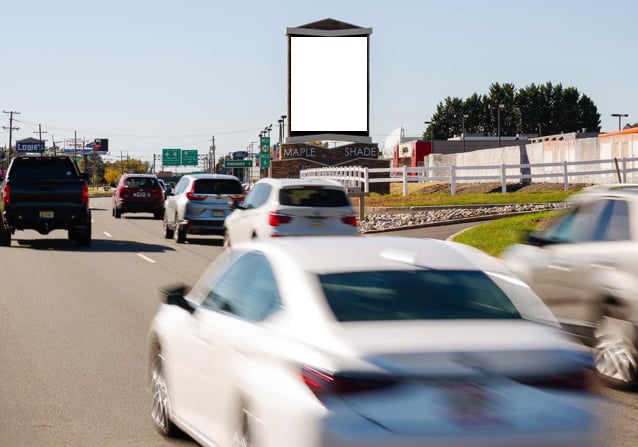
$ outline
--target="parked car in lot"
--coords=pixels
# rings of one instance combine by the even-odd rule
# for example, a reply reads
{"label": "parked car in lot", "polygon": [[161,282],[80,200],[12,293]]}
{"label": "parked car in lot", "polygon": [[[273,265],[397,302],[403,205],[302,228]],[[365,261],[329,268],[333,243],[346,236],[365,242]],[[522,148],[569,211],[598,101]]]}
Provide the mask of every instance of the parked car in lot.
{"label": "parked car in lot", "polygon": [[254,238],[265,238],[289,236],[322,236],[355,235],[359,234],[356,213],[343,185],[335,181],[327,180],[264,178],[255,183],[244,200],[236,204],[236,210],[225,220],[225,245],[230,246]]}
{"label": "parked car in lot", "polygon": [[188,234],[215,235],[224,235],[224,221],[232,211],[230,204],[234,201],[241,201],[244,197],[244,190],[238,178],[230,175],[214,174],[190,174],[182,177],[175,186],[174,191],[168,191],[164,206],[164,213],[163,228],[165,238],[174,238],[179,243],[185,242]]}
{"label": "parked car in lot", "polygon": [[224,251],[191,289],[179,285],[163,292],[163,303],[151,323],[149,370],[152,420],[160,431],[169,436],[184,430],[202,445],[255,445],[263,447],[497,446],[593,446],[591,436],[598,426],[592,418],[591,398],[586,388],[592,358],[582,345],[567,337],[538,297],[498,261],[469,246],[437,240],[390,237],[307,237],[253,240]]}
{"label": "parked car in lot", "polygon": [[121,215],[127,213],[152,213],[155,219],[162,219],[164,206],[164,194],[162,189],[155,174],[124,173],[121,177],[113,194],[112,207],[112,215],[116,218],[121,218]]}
{"label": "parked car in lot", "polygon": [[612,385],[628,385],[638,382],[638,185],[608,185],[590,188],[569,198],[575,206],[546,230],[530,233],[526,244],[513,245],[501,256],[507,265],[534,289],[555,314],[566,330],[576,335],[594,348],[596,369]]}

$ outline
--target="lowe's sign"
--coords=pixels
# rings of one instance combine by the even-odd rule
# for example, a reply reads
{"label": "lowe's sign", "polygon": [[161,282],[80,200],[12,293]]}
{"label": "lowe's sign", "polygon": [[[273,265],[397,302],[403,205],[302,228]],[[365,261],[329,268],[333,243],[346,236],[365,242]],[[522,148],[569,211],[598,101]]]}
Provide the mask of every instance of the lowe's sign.
{"label": "lowe's sign", "polygon": [[40,152],[38,153],[44,152],[44,142],[40,140],[32,138],[16,141],[16,151],[19,153],[33,153]]}

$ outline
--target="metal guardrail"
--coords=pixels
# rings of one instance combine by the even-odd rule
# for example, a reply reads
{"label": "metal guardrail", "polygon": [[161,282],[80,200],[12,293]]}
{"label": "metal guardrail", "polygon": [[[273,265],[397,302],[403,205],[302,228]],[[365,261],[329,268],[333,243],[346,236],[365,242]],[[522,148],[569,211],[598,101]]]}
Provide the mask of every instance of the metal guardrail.
{"label": "metal guardrail", "polygon": [[[355,166],[315,168],[300,171],[300,178],[330,179],[339,181],[349,187],[361,187],[364,193],[370,193],[370,183],[390,183],[403,182],[403,196],[408,194],[408,182],[442,182],[450,184],[450,194],[455,195],[457,183],[494,181],[501,183],[502,193],[506,193],[508,181],[517,181],[562,178],[565,190],[569,189],[570,179],[577,177],[586,177],[598,180],[583,183],[627,183],[628,174],[638,172],[638,158],[615,158],[583,161],[525,164],[513,164],[462,166],[404,167],[392,168],[371,168]],[[486,171],[485,175],[463,175],[463,171]],[[584,166],[591,166],[596,169],[573,170]]]}

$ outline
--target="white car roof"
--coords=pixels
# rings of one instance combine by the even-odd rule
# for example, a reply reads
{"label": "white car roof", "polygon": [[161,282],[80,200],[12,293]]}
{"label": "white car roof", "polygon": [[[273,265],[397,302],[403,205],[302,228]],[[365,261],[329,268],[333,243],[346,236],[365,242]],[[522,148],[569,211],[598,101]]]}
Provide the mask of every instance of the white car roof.
{"label": "white car roof", "polygon": [[201,173],[197,174],[185,174],[184,177],[190,177],[196,179],[218,179],[235,180],[239,180],[236,176],[224,174]]}
{"label": "white car roof", "polygon": [[238,249],[253,247],[276,256],[279,260],[294,265],[301,270],[320,274],[325,273],[387,269],[426,268],[441,269],[476,270],[489,269],[493,271],[503,271],[502,266],[497,260],[474,248],[456,243],[432,239],[421,239],[387,236],[339,236],[327,237],[296,237],[256,240],[234,246]]}

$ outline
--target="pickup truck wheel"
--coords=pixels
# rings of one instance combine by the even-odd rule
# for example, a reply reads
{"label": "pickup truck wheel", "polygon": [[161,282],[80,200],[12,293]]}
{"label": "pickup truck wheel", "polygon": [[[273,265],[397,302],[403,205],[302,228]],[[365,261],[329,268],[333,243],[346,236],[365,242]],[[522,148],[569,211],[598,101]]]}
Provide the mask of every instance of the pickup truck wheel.
{"label": "pickup truck wheel", "polygon": [[10,247],[11,243],[11,232],[4,229],[5,228],[0,228],[0,246]]}
{"label": "pickup truck wheel", "polygon": [[173,238],[174,234],[174,230],[169,227],[166,215],[164,213],[163,222],[164,239],[169,239]]}
{"label": "pickup truck wheel", "polygon": [[76,229],[73,233],[74,238],[79,246],[85,247],[91,245],[91,227],[90,222],[87,227],[80,229]]}
{"label": "pickup truck wheel", "polygon": [[595,342],[594,347],[594,361],[596,370],[605,382],[617,388],[627,388],[635,385],[638,380],[638,351],[637,340],[638,332],[636,326],[633,322],[610,316],[610,312],[602,312],[594,333]]}

